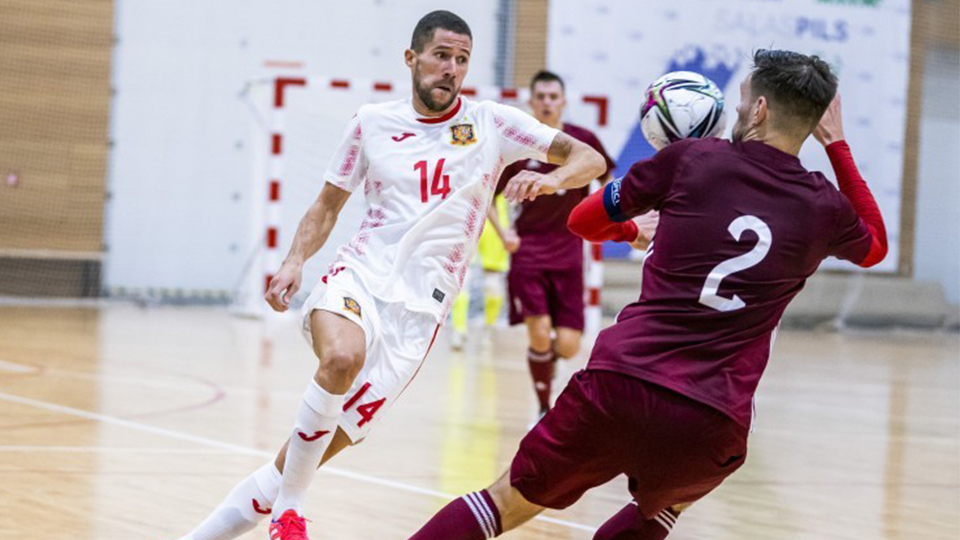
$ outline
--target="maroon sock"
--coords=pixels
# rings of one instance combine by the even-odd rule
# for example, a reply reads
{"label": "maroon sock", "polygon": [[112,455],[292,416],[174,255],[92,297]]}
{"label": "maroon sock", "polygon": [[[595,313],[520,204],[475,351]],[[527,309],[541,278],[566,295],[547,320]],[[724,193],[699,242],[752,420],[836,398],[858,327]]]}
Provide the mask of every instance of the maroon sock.
{"label": "maroon sock", "polygon": [[555,368],[556,356],[552,350],[544,352],[538,352],[528,348],[528,355],[527,359],[541,411],[545,411],[550,408],[550,402],[551,386]]}
{"label": "maroon sock", "polygon": [[488,492],[485,490],[468,494],[451,502],[441,510],[413,536],[409,540],[486,540],[496,537],[502,533],[499,511]]}
{"label": "maroon sock", "polygon": [[646,520],[639,511],[635,504],[629,504],[602,525],[592,540],[664,540],[672,529],[679,515],[669,509],[665,509],[652,519]]}

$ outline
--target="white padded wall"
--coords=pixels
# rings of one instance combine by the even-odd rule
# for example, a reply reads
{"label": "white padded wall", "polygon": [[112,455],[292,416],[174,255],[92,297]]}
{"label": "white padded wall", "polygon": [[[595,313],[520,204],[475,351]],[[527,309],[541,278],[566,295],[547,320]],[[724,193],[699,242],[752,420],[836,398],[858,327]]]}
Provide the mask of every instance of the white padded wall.
{"label": "white padded wall", "polygon": [[[107,211],[105,285],[108,289],[232,290],[259,236],[252,214],[258,194],[251,189],[254,152],[249,146],[255,114],[241,96],[247,82],[277,73],[306,73],[348,78],[410,80],[402,57],[418,18],[434,9],[450,9],[449,3],[432,0],[355,0],[348,3],[295,0],[221,0],[117,1],[116,19],[117,44],[113,78],[116,91],[111,130],[114,146],[110,167],[110,199]],[[474,37],[474,52],[467,84],[493,84],[496,47],[496,2],[477,2],[452,8],[470,24]],[[301,68],[280,70],[264,67],[267,61],[296,62]]]}

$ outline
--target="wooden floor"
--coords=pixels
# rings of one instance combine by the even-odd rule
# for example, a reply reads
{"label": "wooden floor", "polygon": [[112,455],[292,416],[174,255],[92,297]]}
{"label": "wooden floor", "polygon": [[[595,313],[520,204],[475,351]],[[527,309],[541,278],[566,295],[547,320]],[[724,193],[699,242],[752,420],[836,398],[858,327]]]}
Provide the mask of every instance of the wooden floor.
{"label": "wooden floor", "polygon": [[[268,325],[235,318],[216,308],[142,308],[120,305],[99,308],[0,307],[0,538],[128,540],[177,538],[202,518],[238,480],[268,459],[288,432],[299,396],[313,370],[313,358],[289,319]],[[758,396],[758,421],[745,468],[682,517],[671,539],[850,539],[956,540],[960,534],[960,368],[960,341],[956,334],[821,334],[784,332]],[[313,484],[308,509],[315,538],[404,540],[452,496],[483,487],[507,467],[534,409],[525,367],[523,332],[514,329],[474,334],[466,353],[450,353],[444,334],[415,383],[366,442],[334,460]],[[590,539],[591,531],[628,500],[621,480],[595,490],[566,512],[552,512],[505,537],[512,539]],[[247,538],[267,538],[263,524]]]}

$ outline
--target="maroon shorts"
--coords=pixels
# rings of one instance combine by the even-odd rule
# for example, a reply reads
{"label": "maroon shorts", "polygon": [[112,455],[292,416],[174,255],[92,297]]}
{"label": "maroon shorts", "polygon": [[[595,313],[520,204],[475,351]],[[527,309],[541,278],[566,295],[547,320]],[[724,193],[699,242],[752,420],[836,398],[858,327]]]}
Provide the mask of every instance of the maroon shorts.
{"label": "maroon shorts", "polygon": [[522,441],[511,466],[511,483],[529,501],[548,508],[561,509],[572,505],[589,489],[604,484],[620,474],[628,475],[631,493],[645,516],[650,520],[664,509],[676,504],[694,502],[714,489],[743,464],[746,456],[747,429],[719,411],[660,386],[615,372],[586,370],[577,373],[559,397],[556,404]]}
{"label": "maroon shorts", "polygon": [[524,268],[511,268],[508,275],[508,282],[510,306],[510,323],[515,325],[523,322],[527,317],[549,315],[553,326],[569,328],[582,331],[584,327],[584,279],[582,266],[578,266],[567,270],[544,270]]}

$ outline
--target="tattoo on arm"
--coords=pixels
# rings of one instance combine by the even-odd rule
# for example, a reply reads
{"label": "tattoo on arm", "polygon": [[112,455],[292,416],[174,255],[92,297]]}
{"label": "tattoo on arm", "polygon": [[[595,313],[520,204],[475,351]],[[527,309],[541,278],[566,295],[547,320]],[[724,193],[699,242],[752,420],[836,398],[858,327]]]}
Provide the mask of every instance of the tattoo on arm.
{"label": "tattoo on arm", "polygon": [[559,132],[553,140],[548,152],[548,161],[553,164],[561,165],[565,163],[572,152],[573,146],[573,140],[570,136],[563,132]]}

